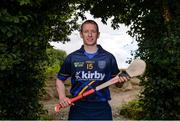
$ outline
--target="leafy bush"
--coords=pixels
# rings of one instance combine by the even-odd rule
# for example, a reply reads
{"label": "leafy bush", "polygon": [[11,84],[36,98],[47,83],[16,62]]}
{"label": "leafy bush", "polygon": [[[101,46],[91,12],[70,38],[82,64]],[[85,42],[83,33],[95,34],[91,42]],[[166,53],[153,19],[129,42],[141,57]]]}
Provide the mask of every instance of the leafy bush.
{"label": "leafy bush", "polygon": [[123,105],[120,111],[120,114],[130,119],[137,120],[142,119],[143,115],[143,111],[141,105],[142,102],[141,102],[137,100],[135,100],[128,102],[128,103]]}
{"label": "leafy bush", "polygon": [[76,20],[71,18],[74,10],[75,9],[73,5],[69,6],[69,2],[66,0],[61,1],[61,0],[48,1],[44,0],[34,0],[36,1],[28,0],[2,0],[0,6],[0,70],[0,119],[5,120],[21,120],[30,119],[34,120],[39,118],[44,112],[43,107],[40,103],[40,98],[43,90],[45,78],[45,60],[47,60],[47,55],[46,50],[49,45],[48,41],[62,41],[64,42],[69,40],[67,36],[76,28]]}
{"label": "leafy bush", "polygon": [[53,76],[59,71],[60,67],[63,63],[64,60],[66,56],[66,52],[61,50],[50,48],[49,48],[45,51],[47,52],[48,60],[46,62],[46,69],[45,73],[47,77],[49,77]]}
{"label": "leafy bush", "polygon": [[[146,61],[147,65],[146,75],[146,79],[142,79],[142,85],[144,86],[144,90],[140,99],[143,102],[142,107],[145,115],[144,115],[143,119],[154,120],[180,120],[180,95],[179,91],[180,87],[180,80],[179,76],[180,68],[180,47],[179,49],[180,43],[180,23],[179,19],[180,15],[179,11],[180,11],[179,7],[180,3],[179,1],[175,1],[170,4],[164,3],[162,4],[161,9],[153,10],[152,10],[150,14],[143,18],[142,27],[144,27],[144,34],[140,37],[138,41],[140,46],[139,51],[139,56]],[[173,13],[173,19],[162,18],[166,15],[162,9],[166,9]],[[156,5],[160,5],[160,3]],[[173,9],[170,8],[173,7]]]}

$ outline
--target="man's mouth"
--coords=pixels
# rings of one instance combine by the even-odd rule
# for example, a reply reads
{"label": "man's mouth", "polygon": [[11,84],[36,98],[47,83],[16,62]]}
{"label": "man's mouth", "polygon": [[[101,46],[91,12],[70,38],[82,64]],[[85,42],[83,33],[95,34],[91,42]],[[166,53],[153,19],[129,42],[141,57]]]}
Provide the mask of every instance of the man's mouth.
{"label": "man's mouth", "polygon": [[93,39],[92,38],[88,38],[87,41],[93,41]]}

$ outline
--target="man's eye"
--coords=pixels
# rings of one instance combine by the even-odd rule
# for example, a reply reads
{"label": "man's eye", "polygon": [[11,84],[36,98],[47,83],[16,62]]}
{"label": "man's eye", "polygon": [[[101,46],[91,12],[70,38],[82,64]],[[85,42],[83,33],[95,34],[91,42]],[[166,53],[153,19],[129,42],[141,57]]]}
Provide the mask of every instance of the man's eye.
{"label": "man's eye", "polygon": [[95,30],[91,30],[93,31],[83,31],[83,33],[97,33],[97,31]]}
{"label": "man's eye", "polygon": [[84,31],[84,33],[88,33],[88,31]]}

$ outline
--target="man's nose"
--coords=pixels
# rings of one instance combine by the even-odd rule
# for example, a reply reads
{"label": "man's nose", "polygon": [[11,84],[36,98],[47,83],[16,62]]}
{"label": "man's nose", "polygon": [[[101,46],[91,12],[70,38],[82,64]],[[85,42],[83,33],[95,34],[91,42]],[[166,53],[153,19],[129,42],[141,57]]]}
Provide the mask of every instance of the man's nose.
{"label": "man's nose", "polygon": [[88,32],[88,36],[92,36],[92,32]]}

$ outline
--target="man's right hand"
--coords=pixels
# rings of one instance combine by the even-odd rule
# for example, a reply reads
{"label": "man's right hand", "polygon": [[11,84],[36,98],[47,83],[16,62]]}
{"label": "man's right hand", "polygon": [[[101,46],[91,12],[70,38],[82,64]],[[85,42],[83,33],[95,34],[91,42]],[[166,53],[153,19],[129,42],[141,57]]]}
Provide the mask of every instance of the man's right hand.
{"label": "man's right hand", "polygon": [[62,107],[63,108],[70,106],[68,105],[72,105],[72,104],[69,98],[67,97],[62,97],[64,98],[60,98],[60,102],[59,103]]}

